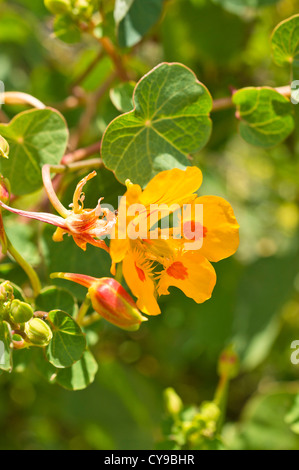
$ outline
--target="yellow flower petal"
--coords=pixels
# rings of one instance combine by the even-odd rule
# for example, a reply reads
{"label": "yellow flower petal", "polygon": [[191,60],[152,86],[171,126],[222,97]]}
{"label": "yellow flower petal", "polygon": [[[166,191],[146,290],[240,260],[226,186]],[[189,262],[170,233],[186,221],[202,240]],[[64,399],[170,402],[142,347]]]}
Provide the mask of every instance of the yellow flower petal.
{"label": "yellow flower petal", "polygon": [[202,173],[200,169],[196,167],[187,167],[187,170],[174,169],[161,172],[150,181],[140,197],[140,203],[146,206],[153,204],[166,204],[168,205],[177,204],[181,205],[190,201],[195,193],[202,184]]}
{"label": "yellow flower petal", "polygon": [[121,199],[118,210],[118,215],[116,224],[113,231],[111,235],[110,253],[113,263],[118,263],[122,261],[126,255],[129,249],[129,240],[127,234],[127,227],[130,222],[133,218],[127,216],[127,212],[129,207],[134,204],[138,204],[139,198],[142,192],[141,187],[137,185],[130,184],[126,193]]}
{"label": "yellow flower petal", "polygon": [[186,296],[192,298],[198,303],[202,303],[211,297],[216,281],[216,274],[214,269],[207,259],[202,256],[199,251],[189,251],[179,255],[168,263],[165,267],[165,269],[161,274],[158,289],[159,295],[165,295],[169,294],[168,288],[172,286],[176,287],[183,291]]}
{"label": "yellow flower petal", "polygon": [[155,285],[152,279],[149,264],[141,263],[140,261],[140,257],[136,255],[133,251],[130,251],[123,261],[123,275],[130,289],[137,299],[137,306],[142,312],[148,315],[157,315],[161,313],[160,309],[155,296]]}
{"label": "yellow flower petal", "polygon": [[222,198],[215,196],[204,196],[197,199],[194,204],[203,204],[203,245],[199,252],[210,261],[215,262],[233,255],[236,251],[239,245],[239,227],[232,208],[228,202]]}
{"label": "yellow flower petal", "polygon": [[123,240],[113,239],[110,243],[110,255],[112,260],[114,264],[121,262],[123,260],[127,253],[129,248],[129,240],[127,239]]}

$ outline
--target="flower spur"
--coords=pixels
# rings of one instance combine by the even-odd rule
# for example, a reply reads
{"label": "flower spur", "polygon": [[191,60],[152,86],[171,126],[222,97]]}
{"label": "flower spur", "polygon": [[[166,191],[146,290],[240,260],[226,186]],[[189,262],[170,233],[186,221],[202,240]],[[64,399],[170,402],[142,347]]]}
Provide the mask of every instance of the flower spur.
{"label": "flower spur", "polygon": [[50,176],[50,168],[48,164],[43,167],[43,179],[45,188],[50,201],[60,216],[47,213],[23,211],[8,206],[0,201],[0,205],[5,209],[18,215],[37,220],[56,226],[57,228],[53,236],[53,240],[57,242],[62,241],[65,234],[72,236],[75,242],[81,249],[85,251],[88,244],[101,248],[107,251],[109,250],[105,242],[101,238],[111,233],[116,221],[116,217],[115,213],[101,207],[102,197],[99,201],[95,209],[84,209],[84,202],[85,196],[82,190],[86,183],[96,175],[95,171],[88,175],[79,182],[74,193],[73,201],[70,206],[71,210],[65,208],[59,200],[53,188]]}

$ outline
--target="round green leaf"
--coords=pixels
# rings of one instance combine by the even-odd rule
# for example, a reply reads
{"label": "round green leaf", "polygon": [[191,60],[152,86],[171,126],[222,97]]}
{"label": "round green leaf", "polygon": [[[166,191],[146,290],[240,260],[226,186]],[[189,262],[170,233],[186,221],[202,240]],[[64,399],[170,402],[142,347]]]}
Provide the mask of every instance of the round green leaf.
{"label": "round green leaf", "polygon": [[66,289],[55,286],[50,286],[42,290],[39,295],[35,300],[36,310],[48,312],[52,310],[58,309],[66,312],[72,316],[76,314],[78,308],[76,300],[72,294]]}
{"label": "round green leaf", "polygon": [[147,0],[146,2],[143,0],[116,0],[114,15],[118,29],[118,40],[121,47],[131,47],[138,43],[142,38],[158,20],[161,15],[164,0]]}
{"label": "round green leaf", "polygon": [[126,82],[121,84],[110,90],[110,98],[113,104],[117,110],[123,113],[131,111],[134,107],[132,97],[136,84],[133,82]]}
{"label": "round green leaf", "polygon": [[88,351],[85,351],[80,361],[76,362],[72,367],[64,369],[59,371],[56,378],[56,383],[69,390],[82,390],[88,387],[94,380],[96,374],[98,370],[98,366],[96,361],[92,354]]}
{"label": "round green leaf", "polygon": [[233,97],[233,101],[237,107],[239,120],[241,120],[240,125],[240,133],[246,142],[261,147],[268,148],[278,144],[284,141],[292,131],[294,127],[294,120],[292,114],[291,104],[288,99],[283,96],[273,89],[264,87],[258,88],[249,87],[240,90],[235,93]]}
{"label": "round green leaf", "polygon": [[70,315],[60,310],[54,310],[49,313],[47,321],[49,322],[53,333],[53,338],[46,350],[46,356],[49,362],[57,368],[63,368],[71,366],[81,358],[86,346],[85,336],[80,328]]}
{"label": "round green leaf", "polygon": [[106,166],[115,172],[116,177],[123,183],[129,178],[135,183],[145,185],[157,172],[175,167],[183,168],[189,164],[187,156],[191,152],[198,151],[206,144],[210,136],[212,124],[209,115],[212,105],[212,99],[206,87],[199,82],[191,70],[180,64],[175,63],[171,64],[163,63],[156,67],[137,84],[133,95],[134,110],[118,117],[109,125],[103,137],[102,146],[102,157]]}
{"label": "round green leaf", "polygon": [[115,2],[114,13],[114,17],[115,21],[117,24],[125,17],[132,5],[134,1],[135,0],[116,0]]}
{"label": "round green leaf", "polygon": [[292,63],[295,61],[299,61],[299,14],[298,14],[280,23],[274,30],[272,37],[272,48],[273,58],[276,64],[280,65],[284,65],[286,63]]}
{"label": "round green leaf", "polygon": [[0,170],[2,174],[10,180],[12,192],[16,195],[21,195],[34,192],[42,186],[42,182],[41,169],[44,164],[58,164],[63,156],[68,142],[68,130],[63,116],[57,111],[48,108],[41,110],[32,110],[23,112],[19,114],[8,124],[0,124],[0,133],[7,141],[10,147],[9,159],[0,159]]}

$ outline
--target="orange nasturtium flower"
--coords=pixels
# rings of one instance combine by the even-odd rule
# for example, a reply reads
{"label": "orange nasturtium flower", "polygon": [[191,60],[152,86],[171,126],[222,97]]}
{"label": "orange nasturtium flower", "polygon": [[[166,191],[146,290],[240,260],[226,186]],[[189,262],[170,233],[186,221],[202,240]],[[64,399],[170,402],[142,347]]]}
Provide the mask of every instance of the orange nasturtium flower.
{"label": "orange nasturtium flower", "polygon": [[60,215],[60,216],[47,213],[29,212],[16,209],[9,207],[0,200],[0,205],[11,212],[15,213],[22,216],[48,223],[57,227],[57,229],[53,236],[53,240],[57,242],[62,241],[64,234],[72,236],[76,244],[85,251],[87,243],[109,251],[105,241],[100,239],[110,233],[114,226],[116,221],[115,213],[101,207],[101,198],[98,202],[96,209],[84,209],[84,194],[82,191],[85,184],[96,175],[95,171],[91,173],[79,182],[74,193],[73,202],[70,206],[71,210],[66,209],[57,198],[52,185],[49,170],[49,165],[43,166],[43,177],[44,185],[51,203]]}
{"label": "orange nasturtium flower", "polygon": [[[112,273],[116,264],[122,262],[123,275],[132,292],[137,298],[137,306],[144,314],[156,315],[161,312],[157,302],[157,295],[169,295],[169,287],[174,286],[180,289],[199,304],[210,298],[216,282],[216,273],[211,263],[231,256],[237,250],[239,242],[239,227],[230,204],[222,198],[214,196],[198,197],[196,193],[202,182],[202,172],[196,167],[189,167],[185,170],[175,169],[162,172],[153,178],[143,192],[140,186],[128,183],[126,192],[120,203],[118,219],[115,228],[115,233],[110,245],[110,253],[112,260]],[[188,216],[181,215],[181,223],[182,228],[180,237],[175,236],[175,227],[165,236],[165,229],[151,226],[152,220],[162,220],[165,215],[175,214],[179,207],[183,210],[189,208]],[[202,208],[201,222],[194,216],[198,207]],[[153,228],[157,231],[158,237],[153,239],[151,235]],[[133,236],[138,227],[140,236]],[[136,212],[132,211],[132,204],[136,205]],[[201,243],[196,245],[195,239]]]}

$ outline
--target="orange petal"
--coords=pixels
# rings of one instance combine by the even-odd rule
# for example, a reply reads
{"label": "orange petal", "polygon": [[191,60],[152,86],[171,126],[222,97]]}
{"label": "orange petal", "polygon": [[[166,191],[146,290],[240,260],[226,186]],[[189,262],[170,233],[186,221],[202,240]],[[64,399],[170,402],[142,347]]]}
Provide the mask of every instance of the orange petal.
{"label": "orange petal", "polygon": [[155,296],[155,285],[152,279],[150,270],[148,265],[142,264],[134,252],[130,251],[123,261],[123,275],[131,291],[137,299],[137,306],[142,312],[148,315],[157,315],[161,313],[160,309]]}
{"label": "orange petal", "polygon": [[166,265],[164,270],[161,274],[158,289],[159,295],[165,295],[169,294],[168,288],[171,286],[175,286],[184,292],[186,296],[194,299],[198,303],[202,303],[211,297],[216,281],[216,274],[214,269],[207,259],[202,256],[199,251],[197,252],[186,252],[179,255]]}
{"label": "orange petal", "polygon": [[222,198],[215,196],[204,196],[197,199],[194,204],[203,204],[203,225],[204,235],[202,247],[199,252],[209,260],[215,262],[233,255],[236,251],[239,245],[239,227],[232,208],[228,202]]}

